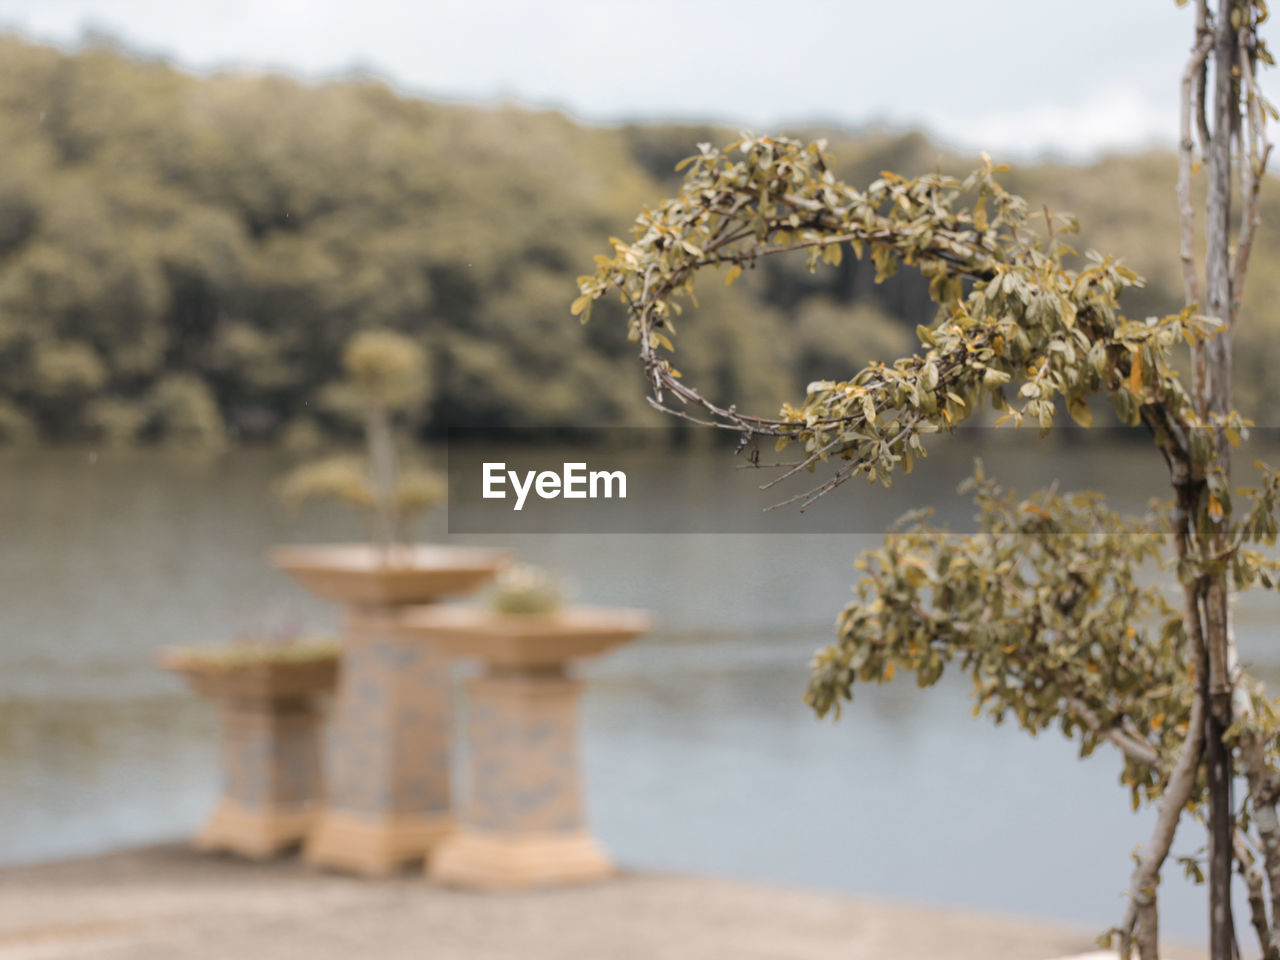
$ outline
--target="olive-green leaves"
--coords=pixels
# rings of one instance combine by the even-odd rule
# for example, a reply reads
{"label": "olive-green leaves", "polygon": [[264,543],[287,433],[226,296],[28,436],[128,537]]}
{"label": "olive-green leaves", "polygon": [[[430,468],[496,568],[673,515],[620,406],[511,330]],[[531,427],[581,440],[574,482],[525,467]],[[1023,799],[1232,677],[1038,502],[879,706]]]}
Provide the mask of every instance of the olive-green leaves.
{"label": "olive-green leaves", "polygon": [[1168,540],[1160,517],[1124,518],[1107,508],[1100,496],[1043,494],[1021,501],[983,476],[980,466],[970,485],[979,509],[980,532],[970,535],[946,534],[917,516],[858,561],[863,578],[838,621],[838,640],[815,655],[806,701],[820,714],[839,710],[840,702],[851,698],[854,682],[882,682],[901,672],[913,673],[920,687],[935,684],[948,667],[963,671],[972,680],[976,712],[1001,723],[1009,719],[1033,734],[1055,725],[1079,741],[1082,756],[1092,752],[1109,731],[1121,731],[1137,744],[1121,775],[1137,802],[1160,793],[1163,767],[1175,755],[1184,736],[1195,689],[1184,665],[1187,653],[1181,618],[1142,567],[1160,559]]}
{"label": "olive-green leaves", "polygon": [[[1119,261],[1091,252],[1080,263],[1061,238],[1073,225],[1059,217],[1057,233],[1042,239],[1029,222],[1026,202],[1002,188],[991,161],[962,180],[935,174],[909,179],[887,171],[862,191],[835,179],[822,144],[761,137],[741,140],[721,150],[705,145],[687,162],[680,194],[639,215],[630,240],[611,239],[612,255],[597,257],[597,272],[581,278],[573,312],[585,317],[592,303],[614,292],[627,304],[630,326],[660,404],[668,391],[685,404],[700,404],[721,424],[746,433],[764,433],[801,444],[806,466],[839,457],[838,482],[858,474],[888,485],[899,465],[919,455],[919,436],[952,427],[988,404],[1002,414],[997,422],[1051,429],[1061,403],[1081,427],[1094,420],[1086,396],[1106,392],[1123,423],[1138,424],[1144,405],[1157,402],[1179,413],[1191,404],[1169,359],[1176,345],[1213,335],[1214,324],[1190,311],[1136,322],[1120,314],[1119,296],[1143,280]],[[855,257],[869,255],[881,280],[905,265],[927,276],[937,308],[935,323],[917,328],[922,351],[889,364],[873,363],[842,381],[828,381],[797,403],[785,404],[776,418],[745,418],[733,407],[720,407],[674,376],[667,356],[675,348],[670,329],[701,268],[726,266],[726,283],[763,256],[803,250],[812,269],[839,261],[845,244]]]}

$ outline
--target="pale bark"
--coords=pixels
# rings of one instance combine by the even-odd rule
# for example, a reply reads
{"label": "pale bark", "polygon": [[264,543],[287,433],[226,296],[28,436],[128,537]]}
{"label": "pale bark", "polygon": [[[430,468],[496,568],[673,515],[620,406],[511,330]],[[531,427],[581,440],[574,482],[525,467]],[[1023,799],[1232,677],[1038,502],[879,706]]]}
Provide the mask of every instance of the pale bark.
{"label": "pale bark", "polygon": [[1235,837],[1235,856],[1239,871],[1245,882],[1250,910],[1250,921],[1258,938],[1264,957],[1270,960],[1276,956],[1277,942],[1268,917],[1262,872],[1242,835],[1237,831]]}
{"label": "pale bark", "polygon": [[[1136,944],[1141,960],[1159,960],[1157,888],[1161,868],[1167,858],[1182,815],[1195,787],[1196,777],[1201,763],[1204,741],[1203,702],[1198,698],[1193,705],[1188,727],[1188,734],[1181,753],[1158,804],[1157,822],[1151,837],[1140,853],[1131,880],[1129,908],[1121,930],[1121,955],[1127,959]],[[1195,615],[1198,633],[1198,611]]]}
{"label": "pale bark", "polygon": [[1099,736],[1113,744],[1127,757],[1137,762],[1153,767],[1158,767],[1160,762],[1159,752],[1147,741],[1136,735],[1114,727],[1105,727],[1094,712],[1082,701],[1070,698],[1066,702],[1070,707],[1074,715]]}
{"label": "pale bark", "polygon": [[1187,303],[1199,303],[1201,299],[1201,288],[1198,268],[1195,261],[1195,211],[1192,190],[1195,144],[1192,133],[1193,93],[1196,83],[1203,75],[1212,40],[1210,33],[1199,37],[1183,73],[1181,87],[1179,158],[1177,189],[1180,217],[1180,259],[1182,267],[1185,299]]}
{"label": "pale bark", "polygon": [[[1183,583],[1183,624],[1189,647],[1193,674],[1197,679],[1196,694],[1188,721],[1187,737],[1160,799],[1156,826],[1150,839],[1140,852],[1131,880],[1129,905],[1120,930],[1122,957],[1129,958],[1135,945],[1142,960],[1159,960],[1158,888],[1160,872],[1168,856],[1178,823],[1194,790],[1205,750],[1207,706],[1205,675],[1206,650],[1199,583]],[[1195,496],[1201,480],[1180,446],[1167,436],[1163,449],[1168,464],[1175,493],[1172,542],[1179,563],[1187,558],[1193,537],[1192,520]],[[1162,434],[1158,423],[1147,422],[1153,433]]]}
{"label": "pale bark", "polygon": [[[1258,868],[1270,891],[1270,922],[1268,939],[1263,944],[1268,957],[1280,957],[1280,820],[1277,816],[1276,804],[1280,794],[1280,775],[1269,764],[1266,753],[1267,744],[1256,736],[1243,736],[1240,745],[1240,758],[1248,786],[1254,826],[1257,833],[1262,855],[1262,866]],[[1237,679],[1235,702],[1235,715],[1242,720],[1252,718],[1253,710],[1248,693]]]}
{"label": "pale bark", "polygon": [[[1195,143],[1192,137],[1193,120],[1199,139],[1200,150],[1207,151],[1209,138],[1204,105],[1207,58],[1213,46],[1213,35],[1207,27],[1208,14],[1206,0],[1196,0],[1196,41],[1182,76],[1180,96],[1180,129],[1177,191],[1180,219],[1180,258],[1183,275],[1185,303],[1202,304],[1200,272],[1195,260],[1195,207],[1192,191]],[[1193,392],[1202,409],[1206,401],[1202,391],[1206,381],[1204,348],[1198,343],[1192,346]]]}
{"label": "pale bark", "polygon": [[1235,322],[1238,314],[1253,244],[1260,218],[1258,198],[1272,147],[1265,139],[1265,114],[1256,82],[1256,39],[1249,30],[1241,29],[1238,35],[1237,60],[1240,67],[1241,94],[1244,98],[1246,123],[1241,131],[1240,170],[1240,186],[1242,214],[1232,274],[1231,324]]}
{"label": "pale bark", "polygon": [[[1206,310],[1225,325],[1223,331],[1203,343],[1205,381],[1197,393],[1202,399],[1201,418],[1210,425],[1231,411],[1232,279],[1230,241],[1232,166],[1232,136],[1237,124],[1238,104],[1233,73],[1238,43],[1231,16],[1237,0],[1220,0],[1214,25],[1213,44],[1212,132],[1207,154],[1206,245]],[[1234,809],[1232,797],[1232,757],[1224,738],[1232,718],[1228,590],[1224,572],[1209,577],[1204,596],[1207,666],[1206,761],[1208,766],[1210,942],[1212,960],[1234,960],[1234,927],[1231,909],[1231,880],[1234,856]],[[1228,487],[1230,480],[1230,454],[1222,429],[1215,423],[1215,469]],[[1222,526],[1210,538],[1210,546],[1216,554],[1228,546]]]}

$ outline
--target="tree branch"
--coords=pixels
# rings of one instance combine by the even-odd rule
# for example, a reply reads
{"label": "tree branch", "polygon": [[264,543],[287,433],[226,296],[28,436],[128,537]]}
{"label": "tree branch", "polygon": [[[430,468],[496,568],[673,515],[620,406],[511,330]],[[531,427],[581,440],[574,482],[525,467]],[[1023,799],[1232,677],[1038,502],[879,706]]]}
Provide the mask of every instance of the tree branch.
{"label": "tree branch", "polygon": [[1182,814],[1194,790],[1204,746],[1204,705],[1198,697],[1192,707],[1187,738],[1159,802],[1157,821],[1151,837],[1141,851],[1131,879],[1129,908],[1121,928],[1121,956],[1128,958],[1136,941],[1141,960],[1159,960],[1157,890],[1160,871],[1168,855]]}
{"label": "tree branch", "polygon": [[1160,754],[1150,743],[1116,727],[1105,727],[1094,712],[1082,701],[1071,698],[1068,702],[1077,716],[1101,738],[1110,742],[1120,750],[1124,755],[1137,762],[1157,769],[1160,764]]}
{"label": "tree branch", "polygon": [[1196,79],[1202,75],[1213,40],[1212,34],[1207,33],[1198,37],[1182,76],[1181,82],[1179,160],[1177,188],[1180,216],[1180,257],[1183,274],[1185,301],[1190,304],[1202,302],[1200,282],[1195,261],[1195,210],[1192,195],[1192,184],[1195,144],[1192,138],[1193,97]]}
{"label": "tree branch", "polygon": [[1264,960],[1273,960],[1280,955],[1280,941],[1268,918],[1263,874],[1242,833],[1237,829],[1235,834],[1234,853],[1238,870],[1245,883],[1250,910],[1250,921],[1258,938]]}
{"label": "tree branch", "polygon": [[1256,40],[1248,29],[1240,29],[1238,36],[1238,54],[1242,91],[1246,104],[1247,128],[1242,134],[1245,148],[1240,152],[1242,214],[1232,272],[1231,322],[1234,323],[1239,311],[1251,253],[1260,217],[1258,200],[1262,182],[1272,148],[1265,140],[1265,115],[1256,85],[1256,51],[1251,47]]}

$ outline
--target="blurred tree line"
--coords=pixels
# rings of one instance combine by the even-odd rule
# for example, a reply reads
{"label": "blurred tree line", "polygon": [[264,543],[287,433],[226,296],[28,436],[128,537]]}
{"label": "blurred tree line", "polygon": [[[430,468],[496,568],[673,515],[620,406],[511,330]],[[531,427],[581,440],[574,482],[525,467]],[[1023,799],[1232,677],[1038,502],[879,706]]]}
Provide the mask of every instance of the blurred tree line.
{"label": "blurred tree line", "polygon": [[[490,426],[665,423],[636,401],[639,371],[621,319],[579,326],[567,317],[577,274],[588,272],[605,236],[625,234],[635,210],[673,192],[675,164],[704,140],[727,142],[735,131],[685,126],[585,127],[556,113],[440,104],[401,96],[367,78],[311,86],[272,75],[231,74],[199,79],[98,43],[74,55],[0,36],[0,438],[11,440],[146,442],[294,441],[350,429],[316,400],[320,387],[339,376],[342,345],[354,331],[374,326],[401,331],[420,343],[431,363],[430,391],[414,413],[413,429],[425,435],[451,425]],[[910,350],[916,324],[933,317],[925,287],[913,276],[874,285],[871,264],[848,259],[810,276],[801,262],[770,263],[730,288],[712,282],[698,289],[703,318],[681,337],[682,371],[724,396],[795,398],[810,380],[840,377],[868,361]],[[1171,153],[1103,158],[1090,166],[1040,165],[1015,168],[1011,189],[1081,217],[1085,245],[1118,251],[1151,282],[1127,307],[1139,314],[1176,310],[1180,293]],[[843,180],[865,184],[884,170],[968,170],[973,158],[951,155],[917,133],[806,131],[829,136]],[[1244,306],[1258,321],[1241,328],[1237,365],[1243,410],[1263,424],[1280,405],[1280,387],[1265,372],[1280,356],[1280,320],[1267,312],[1280,277],[1262,265]],[[1275,236],[1264,227],[1254,254],[1261,265],[1280,259]],[[1280,223],[1280,210],[1263,210],[1263,223]],[[1264,206],[1280,203],[1280,191],[1264,191]]]}

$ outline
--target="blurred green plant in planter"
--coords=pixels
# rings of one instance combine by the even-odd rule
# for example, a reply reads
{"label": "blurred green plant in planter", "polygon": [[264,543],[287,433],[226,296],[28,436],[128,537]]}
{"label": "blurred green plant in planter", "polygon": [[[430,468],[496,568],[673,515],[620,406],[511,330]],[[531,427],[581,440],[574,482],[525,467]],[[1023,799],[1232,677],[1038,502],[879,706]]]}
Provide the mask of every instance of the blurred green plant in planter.
{"label": "blurred green plant in planter", "polygon": [[176,670],[198,671],[207,673],[230,672],[240,669],[301,666],[335,660],[340,650],[340,644],[336,638],[304,632],[296,622],[290,621],[279,625],[258,627],[241,633],[228,642],[212,645],[169,647],[163,651],[162,660],[165,665]]}
{"label": "blurred green plant in planter", "polygon": [[498,574],[495,580],[495,590],[490,600],[490,608],[497,614],[534,616],[558,613],[564,605],[564,585],[562,581],[545,569],[527,564],[513,564]]}
{"label": "blurred green plant in planter", "polygon": [[176,647],[166,652],[166,660],[173,665],[212,670],[231,670],[242,667],[297,664],[304,664],[332,659],[338,655],[340,648],[338,641],[332,638],[301,636],[284,639],[273,637],[245,636],[223,645],[202,647]]}
{"label": "blurred green plant in planter", "polygon": [[288,474],[281,483],[281,496],[291,507],[317,497],[334,498],[365,511],[370,516],[374,539],[384,560],[405,537],[412,518],[437,506],[445,499],[446,487],[442,478],[434,472],[401,465],[394,436],[395,415],[404,413],[426,395],[428,382],[423,351],[412,339],[390,330],[369,330],[355,334],[345,345],[342,362],[346,378],[327,387],[321,398],[326,408],[363,425],[366,447],[364,456],[338,455],[303,464]]}

